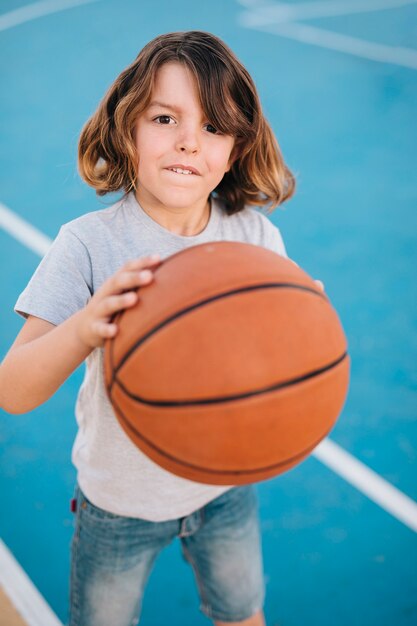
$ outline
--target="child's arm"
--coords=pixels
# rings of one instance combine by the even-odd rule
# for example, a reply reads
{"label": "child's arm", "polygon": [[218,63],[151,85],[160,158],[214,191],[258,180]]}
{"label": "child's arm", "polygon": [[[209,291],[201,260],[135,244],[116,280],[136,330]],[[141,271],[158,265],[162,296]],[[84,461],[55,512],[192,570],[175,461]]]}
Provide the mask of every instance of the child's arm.
{"label": "child's arm", "polygon": [[104,283],[91,299],[88,305],[57,326],[33,316],[29,317],[0,366],[0,406],[9,413],[19,414],[30,411],[48,400],[70,375],[85,359],[94,348],[103,346],[106,338],[113,337],[117,332],[117,326],[109,322],[113,314],[135,304],[137,300],[136,291],[131,291],[152,282],[152,271],[141,274],[140,270],[154,268],[161,262],[151,257],[142,257],[128,263]]}

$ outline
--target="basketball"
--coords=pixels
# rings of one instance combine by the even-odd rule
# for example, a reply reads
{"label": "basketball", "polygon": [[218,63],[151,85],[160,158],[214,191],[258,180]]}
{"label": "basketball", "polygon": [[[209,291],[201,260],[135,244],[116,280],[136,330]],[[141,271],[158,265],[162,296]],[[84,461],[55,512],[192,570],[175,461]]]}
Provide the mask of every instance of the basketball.
{"label": "basketball", "polygon": [[120,425],[135,445],[159,466],[183,478],[212,485],[241,485],[264,480],[284,472],[304,460],[333,427],[344,405],[349,384],[349,361],[346,338],[337,314],[327,297],[310,276],[290,260],[262,247],[241,242],[219,241],[186,248],[164,260],[155,270],[153,282],[140,289],[138,303],[114,316],[119,329],[115,338],[106,340],[104,348],[104,366],[106,390]]}

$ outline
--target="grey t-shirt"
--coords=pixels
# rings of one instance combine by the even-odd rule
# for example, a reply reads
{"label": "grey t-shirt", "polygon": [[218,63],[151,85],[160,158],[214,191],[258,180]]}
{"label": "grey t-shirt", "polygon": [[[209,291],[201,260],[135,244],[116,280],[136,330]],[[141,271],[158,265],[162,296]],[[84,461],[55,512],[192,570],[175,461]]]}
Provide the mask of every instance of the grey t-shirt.
{"label": "grey t-shirt", "polygon": [[[25,317],[29,314],[58,325],[84,307],[98,288],[129,260],[158,252],[163,259],[186,247],[217,240],[241,241],[265,247],[287,257],[280,232],[265,215],[255,208],[249,207],[234,215],[228,216],[220,200],[212,197],[210,218],[204,230],[195,236],[181,236],[166,229],[151,218],[138,204],[134,195],[130,193],[111,207],[88,213],[63,225],[52,245],[16,302],[15,311]],[[72,452],[72,460],[77,470],[77,480],[84,493],[95,505],[115,514],[155,521],[163,521],[186,516],[226,491],[230,487],[201,484],[179,477],[161,468],[142,453],[130,440],[120,426],[105,391],[103,371],[103,348],[95,348],[87,358],[85,376],[78,394],[75,411],[78,429]]]}

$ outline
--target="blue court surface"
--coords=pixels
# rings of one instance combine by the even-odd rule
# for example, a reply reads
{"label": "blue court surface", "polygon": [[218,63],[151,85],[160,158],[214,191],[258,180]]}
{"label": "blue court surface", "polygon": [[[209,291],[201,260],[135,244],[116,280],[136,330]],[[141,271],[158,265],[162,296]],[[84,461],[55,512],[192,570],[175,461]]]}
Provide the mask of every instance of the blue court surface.
{"label": "blue court surface", "polygon": [[[80,129],[116,76],[151,38],[163,32],[195,29],[209,31],[221,37],[245,64],[256,82],[267,118],[273,127],[289,167],[296,173],[298,186],[296,196],[269,217],[280,228],[290,256],[314,277],[322,280],[345,328],[352,363],[350,394],[335,429],[313,456],[285,475],[259,484],[267,594],[265,613],[268,626],[410,626],[417,623],[417,418],[417,180],[417,2],[402,0],[332,0],[301,2],[153,0],[69,0],[32,3],[2,0],[0,20],[0,152],[1,359],[5,356],[24,321],[13,312],[14,304],[62,223],[114,202],[113,196],[100,199],[79,179],[76,168],[76,146]],[[85,371],[82,365],[47,403],[25,415],[0,414],[0,490],[1,584],[8,589],[7,572],[17,561],[57,618],[46,610],[44,618],[26,606],[28,624],[66,624],[68,605],[69,550],[74,520],[68,508],[76,476],[69,457],[76,430],[73,405]],[[198,611],[199,601],[192,571],[182,559],[178,542],[160,554],[146,590],[141,625],[202,626],[210,622]]]}

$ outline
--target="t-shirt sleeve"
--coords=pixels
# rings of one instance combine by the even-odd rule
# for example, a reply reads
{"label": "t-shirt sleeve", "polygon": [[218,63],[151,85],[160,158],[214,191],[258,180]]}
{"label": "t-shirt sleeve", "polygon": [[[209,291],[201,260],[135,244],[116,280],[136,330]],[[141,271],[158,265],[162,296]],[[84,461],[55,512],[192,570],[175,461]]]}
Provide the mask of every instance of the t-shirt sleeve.
{"label": "t-shirt sleeve", "polygon": [[31,315],[41,318],[53,324],[58,325],[87,305],[93,293],[91,260],[87,249],[83,242],[73,233],[68,225],[63,225],[56,238],[35,271],[26,287],[18,298],[14,308],[15,312],[26,318]]}
{"label": "t-shirt sleeve", "polygon": [[268,248],[280,255],[288,258],[288,256],[283,239],[279,230],[272,222],[270,222],[269,233]]}
{"label": "t-shirt sleeve", "polygon": [[266,248],[282,256],[288,258],[288,257],[284,242],[279,229],[263,212],[257,210],[258,219],[261,220],[262,245]]}
{"label": "t-shirt sleeve", "polygon": [[279,229],[270,221],[270,219],[265,217],[268,224],[267,228],[268,234],[267,239],[267,243],[266,247],[271,250],[284,257],[288,259],[298,266],[298,265],[293,259],[288,256],[284,242]]}

